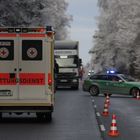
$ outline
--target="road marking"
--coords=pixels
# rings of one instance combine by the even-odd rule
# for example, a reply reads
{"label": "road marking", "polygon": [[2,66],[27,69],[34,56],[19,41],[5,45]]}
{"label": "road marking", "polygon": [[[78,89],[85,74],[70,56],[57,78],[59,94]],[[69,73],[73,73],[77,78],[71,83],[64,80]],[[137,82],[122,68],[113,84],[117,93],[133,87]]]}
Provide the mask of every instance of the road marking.
{"label": "road marking", "polygon": [[99,118],[100,117],[100,113],[98,112],[96,112],[96,114]]}
{"label": "road marking", "polygon": [[94,99],[92,101],[94,104]]}
{"label": "road marking", "polygon": [[105,131],[105,129],[104,125],[100,125],[100,127],[101,131]]}
{"label": "road marking", "polygon": [[95,106],[94,104],[94,108],[97,108],[96,104]]}

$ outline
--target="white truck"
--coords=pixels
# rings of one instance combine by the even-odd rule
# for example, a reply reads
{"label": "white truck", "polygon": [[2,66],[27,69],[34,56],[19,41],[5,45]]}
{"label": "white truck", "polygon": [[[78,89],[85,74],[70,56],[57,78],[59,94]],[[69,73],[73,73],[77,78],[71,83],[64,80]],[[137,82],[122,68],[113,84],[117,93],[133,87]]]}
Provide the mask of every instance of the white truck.
{"label": "white truck", "polygon": [[52,114],[54,106],[54,69],[54,32],[50,26],[44,28],[40,27],[36,28],[0,28],[0,118],[2,118],[2,113],[8,112],[12,113],[20,114],[25,112],[30,113],[32,112],[36,114],[38,118],[42,118],[48,120],[52,120]]}
{"label": "white truck", "polygon": [[64,87],[69,87],[73,89],[78,89],[79,87],[79,71],[80,65],[79,60],[80,62],[79,55],[79,42],[77,41],[71,41],[63,40],[61,41],[55,41],[55,46],[54,51],[55,59],[59,66],[59,73],[57,74],[56,83],[56,88],[61,87],[66,88]]}

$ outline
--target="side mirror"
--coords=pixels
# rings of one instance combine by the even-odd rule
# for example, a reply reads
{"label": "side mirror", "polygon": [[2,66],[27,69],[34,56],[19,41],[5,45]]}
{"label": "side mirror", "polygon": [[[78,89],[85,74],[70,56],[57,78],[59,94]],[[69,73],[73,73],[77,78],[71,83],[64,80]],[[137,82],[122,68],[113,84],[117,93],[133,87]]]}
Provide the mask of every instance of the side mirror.
{"label": "side mirror", "polygon": [[79,66],[82,66],[82,60],[83,59],[79,58]]}
{"label": "side mirror", "polygon": [[78,64],[78,57],[76,55],[74,58],[74,62],[72,63],[77,64]]}

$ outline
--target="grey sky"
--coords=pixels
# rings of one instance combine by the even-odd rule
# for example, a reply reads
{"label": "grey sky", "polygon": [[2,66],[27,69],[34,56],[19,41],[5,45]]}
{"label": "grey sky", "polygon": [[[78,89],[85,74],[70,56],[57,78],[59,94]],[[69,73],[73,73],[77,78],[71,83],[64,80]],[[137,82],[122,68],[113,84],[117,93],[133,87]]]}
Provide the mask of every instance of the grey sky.
{"label": "grey sky", "polygon": [[89,60],[90,62],[90,54],[88,54],[89,49],[93,46],[93,42],[92,37],[97,27],[97,23],[96,18],[98,14],[97,0],[67,0],[69,4],[68,11],[68,13],[72,15],[73,17],[73,22],[71,22],[71,29],[69,29],[70,35],[70,39],[74,40],[78,40],[79,42],[80,56],[83,60],[83,64],[86,64]]}

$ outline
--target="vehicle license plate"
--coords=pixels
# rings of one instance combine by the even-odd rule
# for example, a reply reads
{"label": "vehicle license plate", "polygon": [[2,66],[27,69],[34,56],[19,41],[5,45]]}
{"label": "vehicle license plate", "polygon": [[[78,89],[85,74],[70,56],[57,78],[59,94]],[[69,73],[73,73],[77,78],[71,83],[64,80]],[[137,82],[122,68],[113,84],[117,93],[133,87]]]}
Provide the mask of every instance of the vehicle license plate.
{"label": "vehicle license plate", "polygon": [[60,81],[62,82],[66,82],[68,81],[64,79],[62,80]]}

